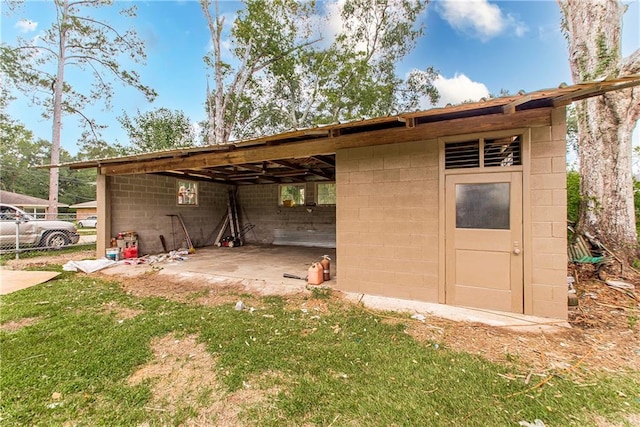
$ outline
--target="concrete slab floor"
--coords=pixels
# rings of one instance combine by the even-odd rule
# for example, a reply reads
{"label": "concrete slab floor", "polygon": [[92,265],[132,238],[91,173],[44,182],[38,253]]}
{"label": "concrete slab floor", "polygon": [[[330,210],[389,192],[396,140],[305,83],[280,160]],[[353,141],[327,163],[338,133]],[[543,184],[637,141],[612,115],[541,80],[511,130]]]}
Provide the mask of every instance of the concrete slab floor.
{"label": "concrete slab floor", "polygon": [[[337,283],[338,265],[335,249],[262,245],[247,245],[233,248],[221,247],[197,248],[195,254],[185,256],[185,261],[162,262],[152,266],[147,264],[127,265],[121,260],[117,265],[101,271],[105,274],[114,275],[134,276],[159,268],[159,274],[175,276],[191,279],[203,280],[213,285],[231,282],[241,284],[250,292],[259,295],[282,295],[308,292],[306,280],[284,278],[282,274],[287,273],[304,278],[310,265],[327,254],[331,259],[331,280],[322,285],[335,287]],[[376,309],[435,316],[462,322],[473,322],[525,332],[551,332],[565,330],[571,326],[564,320],[545,318],[509,313],[432,303],[345,292],[343,294],[348,300]]]}
{"label": "concrete slab floor", "polygon": [[[241,284],[250,292],[260,295],[282,295],[305,292],[307,284],[306,280],[307,272],[312,263],[320,260],[325,254],[331,258],[331,279],[322,285],[336,286],[337,265],[335,249],[304,247],[261,245],[246,245],[239,247],[213,247],[197,248],[195,254],[185,255],[183,261],[165,261],[151,266],[147,264],[128,265],[122,260],[117,265],[101,271],[105,274],[112,275],[134,276],[159,268],[159,274],[177,276],[187,279],[203,280],[212,284],[229,282]],[[283,278],[284,272],[303,278],[302,279]]]}

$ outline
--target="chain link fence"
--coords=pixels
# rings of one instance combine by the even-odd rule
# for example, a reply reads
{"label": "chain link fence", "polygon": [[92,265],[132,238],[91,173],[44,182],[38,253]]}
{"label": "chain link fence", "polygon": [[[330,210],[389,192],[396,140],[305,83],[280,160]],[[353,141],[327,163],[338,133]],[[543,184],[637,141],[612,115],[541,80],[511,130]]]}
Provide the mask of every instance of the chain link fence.
{"label": "chain link fence", "polygon": [[2,205],[0,212],[0,255],[6,256],[14,253],[16,260],[22,254],[37,251],[55,251],[66,248],[83,246],[89,248],[96,243],[96,228],[78,227],[75,213],[62,213],[55,215],[40,213],[27,213],[8,205]]}

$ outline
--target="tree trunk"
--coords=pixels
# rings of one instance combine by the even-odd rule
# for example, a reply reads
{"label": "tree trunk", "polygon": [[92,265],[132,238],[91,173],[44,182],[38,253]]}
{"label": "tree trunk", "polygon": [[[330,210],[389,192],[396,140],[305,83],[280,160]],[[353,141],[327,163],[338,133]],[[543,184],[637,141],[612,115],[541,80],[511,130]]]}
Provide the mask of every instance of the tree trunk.
{"label": "tree trunk", "polygon": [[[62,120],[62,101],[64,86],[64,75],[67,33],[67,27],[66,22],[68,14],[69,2],[66,0],[60,5],[58,29],[60,33],[56,80],[55,79],[53,90],[53,123],[51,153],[50,165],[57,165],[60,161],[60,151]],[[50,170],[49,191],[48,219],[54,219],[57,217],[58,210],[59,182],[59,168],[53,166]]]}
{"label": "tree trunk", "polygon": [[[632,133],[640,113],[640,89],[634,88],[613,92],[577,103],[579,164],[580,170],[580,187],[582,200],[578,228],[583,232],[589,233],[605,244],[607,248],[630,259],[635,256],[638,245],[634,207],[632,173]],[[623,75],[637,73],[640,67],[638,50],[626,60],[622,60],[620,39],[622,18],[626,6],[616,0],[558,0],[564,16],[565,31],[568,35],[571,72],[575,83],[603,78],[615,78]]]}

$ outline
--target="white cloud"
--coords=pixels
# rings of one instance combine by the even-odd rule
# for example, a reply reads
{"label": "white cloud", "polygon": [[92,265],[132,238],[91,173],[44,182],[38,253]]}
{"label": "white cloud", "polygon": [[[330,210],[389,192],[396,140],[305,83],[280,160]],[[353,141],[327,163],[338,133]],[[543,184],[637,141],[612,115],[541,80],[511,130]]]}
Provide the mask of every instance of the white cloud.
{"label": "white cloud", "polygon": [[[433,83],[440,95],[440,99],[437,106],[442,107],[448,104],[459,104],[466,101],[477,101],[484,97],[488,97],[490,93],[488,89],[483,83],[475,82],[470,79],[465,75],[456,73],[453,78],[447,78],[441,75],[436,78]],[[431,108],[426,98],[421,104],[421,108]]]}
{"label": "white cloud", "polygon": [[25,19],[21,19],[16,23],[14,27],[20,31],[22,33],[26,33],[35,31],[38,25],[38,23],[30,20]]}
{"label": "white cloud", "polygon": [[518,37],[522,37],[528,30],[527,26],[512,15],[505,15],[498,5],[490,3],[488,0],[441,0],[437,2],[437,10],[441,17],[448,22],[450,26],[459,31],[478,38],[483,42],[499,35],[509,29]]}

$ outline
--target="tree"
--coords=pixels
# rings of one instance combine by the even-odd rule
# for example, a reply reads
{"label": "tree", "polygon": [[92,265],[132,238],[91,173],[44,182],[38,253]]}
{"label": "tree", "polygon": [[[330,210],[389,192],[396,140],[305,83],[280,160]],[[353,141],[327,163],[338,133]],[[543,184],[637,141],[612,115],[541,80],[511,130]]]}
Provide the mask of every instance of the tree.
{"label": "tree", "polygon": [[[87,106],[99,100],[103,100],[108,108],[113,93],[111,80],[115,79],[126,85],[136,88],[152,101],[156,92],[141,83],[139,75],[135,71],[124,69],[117,60],[124,57],[133,62],[143,62],[146,57],[143,44],[133,29],[122,31],[99,19],[91,12],[114,4],[114,0],[55,0],[56,19],[41,37],[29,40],[20,39],[15,47],[2,46],[2,70],[34,103],[43,107],[45,116],[52,119],[52,139],[50,163],[56,166],[60,161],[61,126],[64,114],[78,114],[97,137],[99,126],[82,112]],[[69,82],[65,74],[71,66],[94,77],[91,88],[76,90]],[[57,213],[59,186],[59,168],[51,168],[49,183],[49,213]],[[135,17],[135,6],[119,11],[123,16]]]}
{"label": "tree", "polygon": [[132,118],[125,112],[118,119],[127,133],[132,144],[131,149],[135,152],[140,153],[177,148],[190,147],[195,145],[196,137],[191,121],[182,111],[163,108],[159,108],[155,110],[143,113],[138,110],[137,115]]}
{"label": "tree", "polygon": [[[395,66],[412,49],[424,30],[415,23],[426,6],[426,1],[381,0],[374,2],[366,0],[347,0],[341,4],[340,17],[343,27],[333,40],[325,40],[321,45],[314,37],[313,25],[318,16],[314,2],[282,0],[267,3],[263,0],[246,0],[231,29],[232,52],[240,65],[236,70],[220,59],[223,21],[216,4],[216,20],[208,15],[210,2],[202,0],[203,9],[210,25],[214,50],[209,60],[216,72],[214,93],[208,97],[210,139],[226,141],[231,134],[241,138],[280,132],[285,130],[359,118],[380,116],[415,109],[421,97],[426,95],[434,103],[439,95],[432,83],[438,74],[431,68],[413,71],[405,81],[395,75]],[[221,122],[226,129],[215,127]]]}
{"label": "tree", "polygon": [[0,123],[0,158],[2,158],[2,168],[0,168],[0,182],[3,190],[25,194],[36,197],[46,198],[48,194],[48,172],[44,169],[35,169],[34,167],[45,163],[50,156],[50,142],[40,139],[35,139],[33,133],[21,124],[13,121],[3,114]]}
{"label": "tree", "polygon": [[101,139],[96,139],[89,135],[85,132],[78,142],[79,150],[77,156],[77,160],[81,161],[84,160],[90,160],[112,158],[126,155],[128,151],[125,147],[117,143],[109,143]]}
{"label": "tree", "polygon": [[[205,61],[213,70],[214,88],[212,94],[207,89],[208,133],[209,144],[222,144],[228,142],[234,129],[239,114],[240,104],[243,99],[247,100],[245,92],[247,87],[258,73],[278,61],[283,61],[297,51],[315,42],[307,40],[297,45],[296,17],[303,17],[314,6],[293,0],[243,0],[244,8],[240,11],[231,31],[232,53],[238,63],[237,67],[222,60],[222,40],[225,19],[220,13],[218,0],[201,0],[201,5],[210,30],[213,52],[205,57]],[[213,5],[214,15],[210,12]]]}
{"label": "tree", "polygon": [[[579,102],[576,107],[577,116],[581,198],[582,203],[578,226],[581,231],[590,233],[613,251],[632,258],[639,245],[635,222],[632,173],[632,133],[640,114],[640,88],[636,87],[617,91]],[[569,44],[569,60],[574,83],[604,78],[614,78],[640,72],[640,48],[626,58],[621,57],[621,35],[622,17],[626,7],[619,0],[558,0],[563,16],[563,28]]]}

